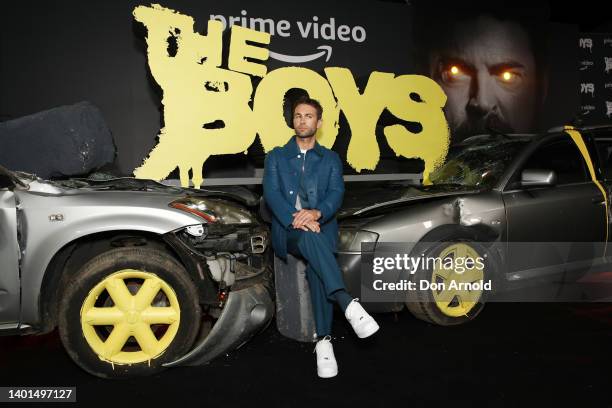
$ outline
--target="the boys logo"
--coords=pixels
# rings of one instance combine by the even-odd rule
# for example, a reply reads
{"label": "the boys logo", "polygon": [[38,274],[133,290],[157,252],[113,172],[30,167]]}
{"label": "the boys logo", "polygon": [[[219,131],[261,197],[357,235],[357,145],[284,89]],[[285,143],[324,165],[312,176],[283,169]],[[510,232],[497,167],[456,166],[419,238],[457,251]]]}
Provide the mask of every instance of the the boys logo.
{"label": "the boys logo", "polygon": [[605,65],[605,73],[608,74],[612,69],[612,57],[604,57]]}
{"label": "the boys logo", "polygon": [[595,87],[593,83],[581,83],[581,93],[586,94],[590,93],[592,97],[594,97]]}
{"label": "the boys logo", "polygon": [[593,42],[591,38],[580,38],[579,40],[579,44],[580,48],[586,49],[588,48],[590,53],[591,51],[592,53]]}
{"label": "the boys logo", "polygon": [[[417,134],[398,124],[386,126],[383,131],[388,144],[398,156],[421,159],[425,162],[424,181],[428,181],[428,174],[443,161],[448,150],[449,130],[442,110],[447,96],[432,79],[418,75],[397,75],[393,73],[372,72],[363,91],[357,87],[353,74],[348,68],[329,67],[324,69],[324,76],[314,71],[298,67],[286,67],[267,72],[266,66],[256,62],[268,60],[270,34],[232,25],[227,67],[222,69],[223,25],[219,20],[208,20],[207,36],[194,32],[194,18],[157,5],[149,7],[139,6],[134,11],[135,19],[145,25],[148,31],[146,39],[149,68],[155,80],[163,90],[164,128],[160,129],[159,141],[141,167],[135,169],[134,174],[140,178],[163,179],[178,166],[182,186],[189,186],[189,171],[193,171],[193,185],[199,187],[202,181],[202,166],[210,156],[246,152],[258,134],[265,152],[286,142],[294,133],[287,125],[283,113],[284,96],[291,88],[302,88],[321,102],[325,113],[323,126],[316,135],[321,146],[332,147],[337,136],[340,111],[344,114],[352,131],[346,158],[349,165],[358,171],[375,168],[379,160],[380,152],[375,132],[378,119],[385,110],[403,121],[420,123],[422,130]],[[253,94],[251,76],[262,78]]]}

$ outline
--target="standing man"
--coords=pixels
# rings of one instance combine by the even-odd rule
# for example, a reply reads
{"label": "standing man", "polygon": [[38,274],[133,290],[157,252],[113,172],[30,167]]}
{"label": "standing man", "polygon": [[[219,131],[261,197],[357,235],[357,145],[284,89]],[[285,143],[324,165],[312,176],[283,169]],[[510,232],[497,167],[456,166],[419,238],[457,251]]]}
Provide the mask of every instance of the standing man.
{"label": "standing man", "polygon": [[322,122],[322,108],[318,101],[303,96],[293,105],[292,114],[295,135],[282,147],[276,147],[266,156],[263,186],[265,200],[272,212],[272,245],[277,256],[284,259],[289,253],[302,258],[307,262],[306,276],[309,284],[317,334],[319,339],[315,348],[317,356],[317,370],[319,377],[326,378],[335,376],[338,370],[331,342],[331,332],[334,302],[339,305],[358,337],[365,338],[375,333],[380,327],[356,300],[346,292],[342,276],[334,255],[338,238],[338,227],[335,215],[341,205],[344,191],[341,160],[336,153],[318,144],[315,135]]}

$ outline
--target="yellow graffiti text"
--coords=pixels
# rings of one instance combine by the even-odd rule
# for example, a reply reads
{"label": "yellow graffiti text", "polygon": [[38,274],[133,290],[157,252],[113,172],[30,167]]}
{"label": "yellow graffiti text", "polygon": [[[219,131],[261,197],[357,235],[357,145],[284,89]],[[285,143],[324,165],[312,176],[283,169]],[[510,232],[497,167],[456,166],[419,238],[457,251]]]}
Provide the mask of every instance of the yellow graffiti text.
{"label": "yellow graffiti text", "polygon": [[[330,67],[324,69],[325,77],[315,71],[298,67],[286,67],[267,72],[266,66],[253,60],[262,61],[268,60],[270,34],[232,25],[227,69],[222,69],[222,22],[209,20],[206,35],[194,32],[194,19],[158,5],[138,6],[133,10],[135,19],[146,26],[148,63],[154,79],[163,90],[164,126],[159,133],[159,141],[142,165],[134,170],[135,177],[162,180],[178,167],[181,185],[188,186],[191,170],[193,186],[199,187],[203,181],[202,166],[210,156],[245,152],[254,142],[258,133],[265,152],[284,144],[294,133],[283,117],[283,105],[286,92],[293,88],[303,89],[313,98],[319,100],[324,110],[323,125],[316,135],[321,145],[331,148],[337,137],[340,111],[344,113],[351,130],[346,162],[357,171],[374,170],[380,159],[380,151],[376,138],[376,124],[385,109],[401,120],[420,124],[421,132],[413,133],[400,124],[384,127],[383,132],[389,145],[398,156],[422,159],[425,163],[424,180],[428,182],[428,174],[443,162],[448,150],[449,130],[442,110],[447,98],[438,85],[427,77],[416,75],[396,75],[392,73],[372,72],[362,93],[358,87],[350,70],[346,68]],[[250,108],[253,91],[251,77],[261,77]]]}

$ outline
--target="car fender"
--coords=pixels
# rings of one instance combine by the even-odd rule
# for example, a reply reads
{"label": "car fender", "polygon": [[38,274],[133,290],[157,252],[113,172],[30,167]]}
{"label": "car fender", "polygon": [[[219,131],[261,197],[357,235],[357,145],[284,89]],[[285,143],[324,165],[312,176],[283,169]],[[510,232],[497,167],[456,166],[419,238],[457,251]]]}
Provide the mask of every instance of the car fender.
{"label": "car fender", "polygon": [[[27,207],[23,210],[23,218],[28,225],[37,227],[24,227],[30,232],[25,241],[25,249],[21,272],[22,282],[21,323],[35,324],[40,320],[38,304],[41,286],[45,272],[49,264],[55,255],[60,249],[74,241],[84,237],[99,233],[117,231],[140,231],[160,235],[190,225],[201,224],[202,220],[194,216],[169,208],[151,208],[135,206],[113,207],[98,206],[82,208],[78,207],[62,208],[60,213],[52,209]],[[50,221],[50,217],[60,215],[63,221]],[[82,215],[81,211],[87,211],[88,215]]]}

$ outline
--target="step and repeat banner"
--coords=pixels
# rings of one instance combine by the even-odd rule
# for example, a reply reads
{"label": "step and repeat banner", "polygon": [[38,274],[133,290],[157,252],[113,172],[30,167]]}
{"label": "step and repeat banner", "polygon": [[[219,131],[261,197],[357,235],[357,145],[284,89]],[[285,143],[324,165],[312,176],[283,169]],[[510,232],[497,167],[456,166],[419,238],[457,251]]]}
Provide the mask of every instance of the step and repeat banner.
{"label": "step and repeat banner", "polygon": [[612,122],[612,34],[591,33],[593,34],[582,34],[577,43],[580,55],[579,65],[580,75],[580,83],[579,88],[583,123],[594,125]]}
{"label": "step and repeat banner", "polygon": [[[99,107],[113,134],[116,151],[115,168],[120,173],[155,179],[174,178],[197,185],[205,178],[258,176],[266,153],[275,146],[282,145],[292,136],[290,110],[292,102],[305,93],[321,101],[324,109],[322,129],[318,135],[319,143],[337,151],[344,161],[346,174],[428,173],[445,159],[449,146],[472,134],[491,130],[505,133],[535,131],[566,124],[582,114],[586,105],[598,106],[584,98],[605,98],[606,79],[585,80],[586,71],[574,69],[587,48],[575,46],[580,36],[575,26],[549,23],[547,9],[522,9],[499,5],[445,8],[374,1],[313,1],[305,5],[270,1],[248,2],[240,1],[86,2],[66,0],[49,4],[16,4],[3,11],[0,33],[0,120],[7,121],[43,110],[87,100]],[[597,40],[593,35],[589,51],[595,56]],[[591,83],[602,88],[601,93],[589,92]],[[586,65],[595,72],[599,63],[593,56],[593,65]],[[604,108],[601,118],[610,120]]]}

